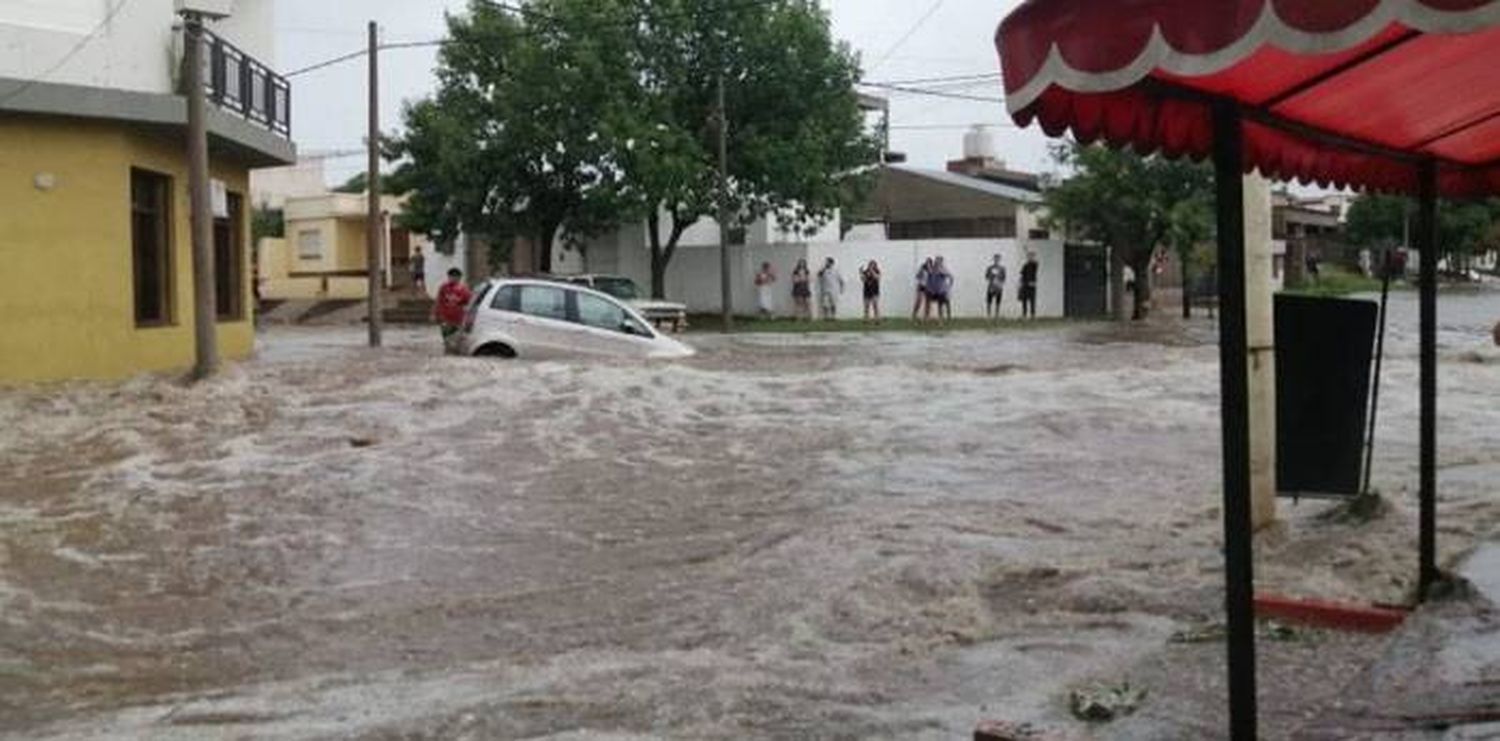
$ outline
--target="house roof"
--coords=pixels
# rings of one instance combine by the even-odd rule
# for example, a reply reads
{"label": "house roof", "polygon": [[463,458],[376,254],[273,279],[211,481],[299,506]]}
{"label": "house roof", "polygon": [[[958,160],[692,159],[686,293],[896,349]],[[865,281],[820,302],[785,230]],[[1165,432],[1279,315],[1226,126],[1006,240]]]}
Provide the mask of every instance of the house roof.
{"label": "house roof", "polygon": [[945,171],[920,168],[902,165],[888,165],[886,169],[952,187],[959,188],[1024,204],[1038,204],[1042,202],[1041,194],[1033,191],[985,179]]}

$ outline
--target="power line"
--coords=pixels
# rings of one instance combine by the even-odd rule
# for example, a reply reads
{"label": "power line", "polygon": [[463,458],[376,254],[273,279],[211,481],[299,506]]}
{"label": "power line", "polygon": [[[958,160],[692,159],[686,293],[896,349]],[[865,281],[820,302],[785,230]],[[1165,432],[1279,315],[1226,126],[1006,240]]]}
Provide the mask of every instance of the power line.
{"label": "power line", "polygon": [[881,83],[860,83],[861,85],[894,92],[969,101],[1001,104],[1005,103],[1004,98],[980,96],[914,87]]}
{"label": "power line", "polygon": [[1012,122],[975,122],[966,124],[919,124],[893,125],[888,128],[893,131],[933,131],[956,130],[966,130],[978,127],[993,128],[1020,129]]}
{"label": "power line", "polygon": [[0,97],[0,105],[8,102],[21,95],[56,72],[68,63],[100,34],[114,19],[130,0],[118,0],[109,10],[104,18],[86,35],[81,39],[61,58],[54,64],[38,75],[29,79],[14,90]]}
{"label": "power line", "polygon": [[999,72],[989,72],[964,75],[951,75],[947,76],[878,81],[869,83],[873,85],[911,85],[956,83],[998,81],[1003,75]]}
{"label": "power line", "polygon": [[[661,14],[653,17],[659,19],[690,18],[703,14],[716,15],[749,8],[769,5],[778,0],[747,0],[743,2],[729,3],[708,9]],[[284,74],[284,78],[291,78],[367,56],[368,48],[356,51],[307,66]],[[563,23],[561,19],[529,8],[486,0],[486,4],[504,10],[556,23]],[[453,39],[443,38],[425,41],[415,41],[385,44],[378,47],[382,51],[387,50],[438,47],[450,43]],[[636,25],[636,19],[621,20],[584,26],[585,31],[615,28],[627,28]],[[531,28],[516,34],[520,37],[537,36],[547,31],[537,28]]]}
{"label": "power line", "polygon": [[917,20],[899,40],[885,52],[880,57],[870,68],[871,71],[877,69],[887,61],[897,51],[919,32],[943,6],[946,0],[935,0],[923,16]]}

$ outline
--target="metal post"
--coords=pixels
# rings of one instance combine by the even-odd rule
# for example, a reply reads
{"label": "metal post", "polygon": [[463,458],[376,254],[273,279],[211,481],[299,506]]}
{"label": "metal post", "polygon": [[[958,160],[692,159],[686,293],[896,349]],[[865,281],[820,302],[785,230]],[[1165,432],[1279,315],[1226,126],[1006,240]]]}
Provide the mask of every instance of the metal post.
{"label": "metal post", "polygon": [[1243,133],[1240,112],[1232,101],[1219,100],[1213,106],[1218,236],[1218,259],[1220,303],[1220,356],[1226,594],[1230,739],[1237,741],[1254,741],[1257,737],[1256,655],[1253,592],[1253,563],[1246,298],[1245,219],[1243,200]]}
{"label": "metal post", "polygon": [[1369,416],[1369,424],[1365,463],[1363,493],[1366,497],[1372,494],[1371,486],[1373,465],[1373,457],[1379,409],[1379,402],[1383,369],[1384,350],[1387,331],[1389,296],[1392,277],[1392,256],[1389,250],[1383,253],[1381,266],[1382,274],[1382,284],[1375,363],[1372,381]]}
{"label": "metal post", "polygon": [[733,319],[731,264],[729,241],[730,221],[728,177],[728,132],[727,109],[725,98],[724,78],[721,71],[717,80],[717,102],[716,125],[718,141],[719,175],[719,205],[718,218],[720,230],[721,262],[722,321],[724,333],[732,331]]}
{"label": "metal post", "polygon": [[378,25],[372,20],[368,25],[369,41],[369,91],[368,163],[367,184],[368,204],[366,217],[367,227],[367,261],[368,321],[369,347],[380,347],[382,343],[381,292],[381,262],[382,230],[381,207],[379,101]]}
{"label": "metal post", "polygon": [[215,374],[220,363],[217,343],[217,310],[211,196],[205,90],[203,71],[204,28],[202,15],[195,13],[185,13],[184,22],[188,134],[190,216],[194,299],[195,378],[200,380]]}
{"label": "metal post", "polygon": [[1428,160],[1419,165],[1419,209],[1415,238],[1420,257],[1420,423],[1419,549],[1420,557],[1418,600],[1425,601],[1431,588],[1439,578],[1436,562],[1436,412],[1437,392],[1437,271],[1438,251],[1437,174],[1435,162]]}

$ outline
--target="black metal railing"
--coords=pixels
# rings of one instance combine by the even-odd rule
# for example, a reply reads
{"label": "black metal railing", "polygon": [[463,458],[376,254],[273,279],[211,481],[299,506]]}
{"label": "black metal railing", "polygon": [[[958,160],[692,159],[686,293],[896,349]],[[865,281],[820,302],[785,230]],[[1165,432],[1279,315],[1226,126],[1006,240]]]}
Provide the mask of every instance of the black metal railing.
{"label": "black metal railing", "polygon": [[287,80],[221,37],[205,30],[203,60],[208,99],[222,110],[236,114],[277,134],[289,138],[291,131],[291,90]]}

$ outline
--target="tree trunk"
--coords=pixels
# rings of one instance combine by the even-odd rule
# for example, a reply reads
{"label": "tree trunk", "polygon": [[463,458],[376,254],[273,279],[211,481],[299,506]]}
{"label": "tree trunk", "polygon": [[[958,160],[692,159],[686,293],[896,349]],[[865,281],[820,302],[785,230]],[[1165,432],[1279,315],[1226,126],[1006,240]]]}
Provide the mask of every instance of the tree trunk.
{"label": "tree trunk", "polygon": [[647,221],[651,266],[651,297],[655,300],[665,300],[665,283],[666,261],[663,254],[660,236],[660,218],[653,210]]}
{"label": "tree trunk", "polygon": [[1139,321],[1147,319],[1151,310],[1152,287],[1152,251],[1141,251],[1131,265],[1134,272],[1134,285],[1132,315],[1133,321]]}
{"label": "tree trunk", "polygon": [[1192,289],[1190,264],[1191,252],[1180,252],[1179,254],[1182,289],[1182,318],[1191,320],[1192,314]]}
{"label": "tree trunk", "polygon": [[1124,275],[1126,264],[1123,251],[1112,246],[1109,250],[1110,256],[1110,293],[1111,315],[1115,321],[1124,321],[1126,316],[1125,311],[1126,296]]}
{"label": "tree trunk", "polygon": [[535,241],[537,272],[548,276],[552,271],[552,240],[556,238],[556,228],[549,229],[543,228]]}

